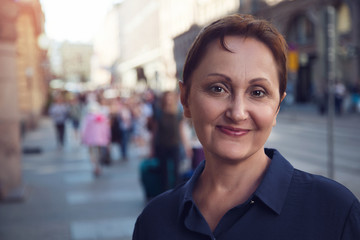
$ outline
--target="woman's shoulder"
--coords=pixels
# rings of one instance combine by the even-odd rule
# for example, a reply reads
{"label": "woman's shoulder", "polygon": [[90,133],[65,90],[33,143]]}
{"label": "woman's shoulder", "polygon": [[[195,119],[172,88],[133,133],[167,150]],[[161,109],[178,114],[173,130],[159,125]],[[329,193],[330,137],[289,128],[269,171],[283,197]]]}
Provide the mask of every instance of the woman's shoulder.
{"label": "woman's shoulder", "polygon": [[146,221],[146,219],[153,221],[155,217],[166,221],[165,219],[169,220],[173,218],[178,215],[182,200],[184,196],[184,191],[183,184],[173,189],[167,191],[155,197],[149,201],[145,207],[140,215],[142,219]]}
{"label": "woman's shoulder", "polygon": [[183,192],[184,188],[180,187],[170,190],[157,196],[150,201],[139,216],[136,221],[134,232],[133,239],[172,239],[179,228],[179,214],[181,207],[181,203],[184,198]]}
{"label": "woman's shoulder", "polygon": [[346,206],[352,206],[353,202],[357,200],[356,196],[346,187],[342,184],[332,179],[319,175],[310,173],[296,169],[295,169],[292,181],[293,186],[297,189],[306,189],[303,194],[307,194],[307,197],[311,197],[314,201],[325,201],[332,204]]}

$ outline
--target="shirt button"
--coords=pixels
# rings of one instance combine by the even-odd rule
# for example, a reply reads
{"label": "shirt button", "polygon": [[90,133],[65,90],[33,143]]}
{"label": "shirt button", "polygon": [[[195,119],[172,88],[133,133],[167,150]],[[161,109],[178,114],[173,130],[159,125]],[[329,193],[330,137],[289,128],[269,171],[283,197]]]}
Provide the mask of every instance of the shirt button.
{"label": "shirt button", "polygon": [[250,204],[254,204],[255,203],[252,199],[250,202]]}

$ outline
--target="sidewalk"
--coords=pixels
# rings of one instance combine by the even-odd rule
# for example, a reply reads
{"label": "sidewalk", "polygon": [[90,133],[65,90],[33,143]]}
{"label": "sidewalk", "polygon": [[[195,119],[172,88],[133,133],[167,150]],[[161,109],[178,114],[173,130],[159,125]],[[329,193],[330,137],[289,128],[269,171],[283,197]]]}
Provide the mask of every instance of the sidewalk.
{"label": "sidewalk", "polygon": [[[294,166],[302,170],[321,175],[328,176],[329,140],[329,133],[332,132],[333,142],[332,146],[334,179],[347,187],[360,199],[360,152],[359,148],[360,136],[360,113],[345,113],[340,116],[334,116],[333,121],[333,126],[329,125],[329,117],[326,115],[320,115],[315,105],[305,104],[282,108],[278,116],[278,122],[281,127],[277,129],[273,129],[273,133],[276,131],[289,131],[287,133],[282,132],[282,153],[290,160],[291,159]],[[282,129],[286,125],[286,130]],[[314,145],[310,148],[309,149],[309,145]],[[292,148],[287,147],[292,145]]]}
{"label": "sidewalk", "polygon": [[[314,121],[319,122],[326,123],[329,119],[326,113],[323,115],[320,114],[315,104],[296,104],[289,106],[290,105],[281,106],[279,117],[282,118],[294,121],[295,124],[297,120],[298,121]],[[359,127],[360,119],[360,113],[345,113],[340,116],[334,116],[334,123],[335,125],[348,127],[352,126]]]}
{"label": "sidewalk", "polygon": [[[103,169],[103,173],[99,178],[95,178],[92,173],[92,168],[88,159],[88,153],[86,148],[75,141],[70,128],[67,129],[67,144],[63,150],[56,149],[55,134],[49,119],[43,119],[36,130],[27,134],[23,143],[23,147],[28,148],[40,147],[42,153],[23,154],[23,181],[26,191],[25,201],[18,203],[0,203],[0,240],[57,240],[84,240],[97,239],[101,240],[120,239],[126,240],[131,238],[133,227],[137,216],[143,208],[145,203],[142,189],[138,177],[138,165],[146,149],[138,148],[130,150],[130,162],[124,163],[115,160],[112,165]],[[115,147],[113,153],[115,158],[119,155]]]}

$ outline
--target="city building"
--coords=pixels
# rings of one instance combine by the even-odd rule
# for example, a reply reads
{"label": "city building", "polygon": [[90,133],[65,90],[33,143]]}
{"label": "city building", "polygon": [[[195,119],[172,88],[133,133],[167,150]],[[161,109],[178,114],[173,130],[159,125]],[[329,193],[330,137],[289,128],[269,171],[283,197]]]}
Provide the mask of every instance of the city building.
{"label": "city building", "polygon": [[17,62],[17,76],[18,98],[19,109],[22,123],[25,129],[30,129],[36,126],[37,121],[42,114],[47,100],[48,79],[46,77],[46,73],[48,70],[46,49],[43,49],[39,42],[39,38],[44,32],[44,17],[39,0],[20,0],[16,2],[18,9],[18,14],[16,22],[16,40]]}
{"label": "city building", "polygon": [[91,44],[65,41],[61,42],[54,40],[49,40],[48,56],[48,60],[50,75],[50,80],[49,84],[50,88],[50,94],[54,91],[60,91],[79,92],[86,91],[90,84],[94,84],[91,80],[91,76],[92,68],[91,64],[93,56],[93,48]]}
{"label": "city building", "polygon": [[39,41],[44,32],[44,17],[39,0],[0,0],[0,54],[0,110],[3,114],[0,117],[0,166],[0,200],[9,199],[21,199],[23,193],[21,167],[21,136],[29,129],[36,127],[38,121],[43,112],[47,100],[48,70],[46,47]]}
{"label": "city building", "polygon": [[109,11],[104,20],[104,22],[98,33],[95,37],[94,42],[94,52],[92,57],[91,66],[91,82],[94,82],[94,85],[110,85],[113,81],[119,77],[116,71],[116,67],[120,58],[121,51],[120,46],[121,46],[120,35],[122,25],[120,23],[119,5],[114,5],[112,9]]}
{"label": "city building", "polygon": [[[360,21],[360,2],[347,0],[231,0],[227,1],[213,0],[148,0],[125,0],[114,6],[106,23],[108,37],[106,41],[99,41],[98,50],[95,50],[96,55],[101,61],[101,68],[108,83],[118,84],[122,87],[141,89],[144,85],[160,91],[176,87],[176,80],[181,79],[182,70],[186,54],[193,40],[202,27],[211,21],[223,15],[234,13],[249,13],[271,21],[285,37],[289,46],[289,71],[286,104],[302,103],[325,104],[329,89],[333,87],[328,80],[330,71],[334,72],[333,82],[340,81],[345,85],[349,93],[360,88],[360,64],[359,55],[360,31],[357,27]],[[329,68],[329,55],[335,56],[333,64],[335,68]],[[335,10],[331,20],[328,15],[329,8]],[[329,36],[329,28],[332,28],[332,41]],[[334,43],[333,47],[328,45],[329,41]]]}
{"label": "city building", "polygon": [[[272,21],[280,30],[285,36],[289,46],[289,75],[287,93],[288,91],[288,100],[298,103],[319,103],[324,99],[328,91],[328,77],[330,70],[328,64],[329,54],[334,54],[335,67],[334,72],[335,81],[341,81],[347,88],[349,93],[360,84],[360,64],[359,56],[360,30],[356,27],[359,23],[360,1],[336,0],[295,0],[293,1],[282,1],[275,5],[261,5],[254,9],[253,13],[259,16]],[[328,12],[329,7],[334,10],[334,14],[333,19],[329,19]],[[334,47],[327,45],[333,37]],[[332,29],[333,36],[329,36],[329,28]]]}
{"label": "city building", "polygon": [[20,118],[18,108],[18,96],[16,66],[17,55],[16,46],[16,19],[19,11],[17,6],[12,0],[0,0],[0,86],[0,112],[2,113],[0,116],[0,172],[0,200],[6,199],[16,191],[21,188],[21,168],[20,123]]}
{"label": "city building", "polygon": [[[192,1],[192,4],[188,9],[184,8],[178,15],[174,22],[175,27],[177,21],[181,21],[181,17],[186,15],[187,10],[190,9],[193,13],[190,21],[185,21],[188,23],[182,28],[176,28],[178,29],[172,37],[173,45],[173,53],[176,64],[176,73],[175,75],[177,80],[182,78],[182,72],[187,52],[191,44],[203,26],[218,18],[227,14],[233,14],[237,12],[241,6],[241,1],[238,0],[234,1],[205,0],[204,0]],[[176,1],[177,5],[181,5],[181,1]],[[178,8],[174,8],[174,10]]]}
{"label": "city building", "polygon": [[[191,28],[194,24],[202,25],[222,15],[236,12],[239,7],[239,0],[231,0],[227,1],[215,0],[199,0],[195,1],[191,0],[131,0],[133,1],[125,0],[115,5],[113,9],[109,14],[108,19],[104,24],[113,26],[111,35],[108,30],[108,36],[112,35],[116,40],[111,42],[110,37],[105,41],[97,41],[95,52],[97,59],[102,59],[101,63],[102,67],[97,69],[108,69],[109,76],[107,76],[113,84],[118,85],[122,88],[137,89],[137,90],[149,87],[158,91],[177,88],[177,73],[181,67],[173,55],[179,52],[186,53],[186,49],[173,50],[178,47],[174,45],[174,39]],[[114,55],[108,56],[109,61],[104,65],[107,49],[113,49]],[[100,33],[98,38],[106,39]]]}
{"label": "city building", "polygon": [[58,54],[59,54],[61,65],[61,70],[58,77],[64,80],[66,90],[73,91],[80,91],[82,86],[90,81],[91,67],[91,60],[93,53],[93,46],[90,44],[80,43],[64,42],[60,45]]}
{"label": "city building", "polygon": [[[289,59],[289,71],[286,103],[290,104],[297,103],[307,103],[326,104],[326,98],[329,86],[328,81],[330,69],[328,65],[329,51],[333,51],[335,56],[335,81],[340,81],[344,83],[349,93],[360,86],[360,67],[359,56],[360,30],[356,27],[359,23],[360,1],[334,0],[294,0],[290,1],[286,0],[241,0],[238,11],[241,13],[249,13],[273,22],[285,37],[289,46],[288,61]],[[203,25],[201,24],[194,24],[189,30],[181,34],[174,39],[175,46],[174,50],[177,67],[177,77],[181,79],[181,74],[186,52],[196,35]],[[334,9],[334,23],[331,27],[334,29],[333,39],[334,37],[335,47],[328,47],[329,38],[328,33],[330,19],[327,16],[327,10],[329,6]]]}

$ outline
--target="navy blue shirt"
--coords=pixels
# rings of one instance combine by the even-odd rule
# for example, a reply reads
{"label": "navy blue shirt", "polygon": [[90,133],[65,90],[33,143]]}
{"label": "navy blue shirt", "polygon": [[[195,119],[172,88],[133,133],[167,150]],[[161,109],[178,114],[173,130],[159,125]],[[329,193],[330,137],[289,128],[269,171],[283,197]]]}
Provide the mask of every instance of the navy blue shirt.
{"label": "navy blue shirt", "polygon": [[137,220],[134,231],[133,240],[167,240],[171,239],[198,240],[222,239],[281,240],[331,240],[335,239],[360,240],[360,204],[357,198],[346,188],[340,184],[324,177],[307,173],[296,169],[277,151],[273,149],[265,149],[266,154],[271,158],[271,162],[260,185],[251,197],[244,203],[228,211],[222,218],[213,232],[211,230],[195,203],[192,194],[193,189],[205,166],[205,161],[200,164],[192,177],[188,182],[153,199],[145,208]]}

